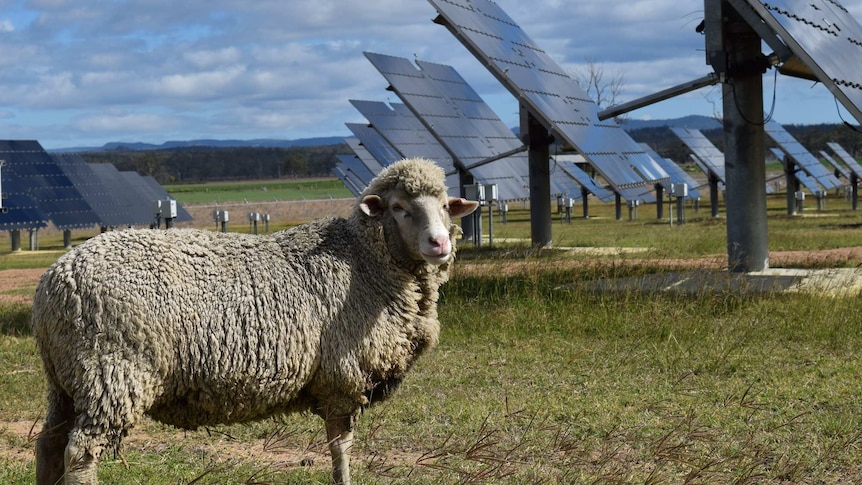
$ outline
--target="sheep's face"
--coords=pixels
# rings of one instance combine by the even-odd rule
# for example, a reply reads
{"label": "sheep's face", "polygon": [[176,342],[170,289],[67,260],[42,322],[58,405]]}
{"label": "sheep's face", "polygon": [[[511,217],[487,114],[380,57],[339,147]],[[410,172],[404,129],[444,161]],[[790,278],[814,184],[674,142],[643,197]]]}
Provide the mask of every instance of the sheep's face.
{"label": "sheep's face", "polygon": [[362,210],[366,215],[377,217],[388,214],[396,223],[400,237],[413,260],[423,260],[432,265],[441,265],[450,259],[452,252],[452,243],[450,239],[451,218],[469,215],[479,206],[477,202],[459,198],[447,198],[444,194],[439,196],[423,195],[416,197],[409,197],[404,194],[395,194],[385,199],[375,195],[365,196],[360,204]]}

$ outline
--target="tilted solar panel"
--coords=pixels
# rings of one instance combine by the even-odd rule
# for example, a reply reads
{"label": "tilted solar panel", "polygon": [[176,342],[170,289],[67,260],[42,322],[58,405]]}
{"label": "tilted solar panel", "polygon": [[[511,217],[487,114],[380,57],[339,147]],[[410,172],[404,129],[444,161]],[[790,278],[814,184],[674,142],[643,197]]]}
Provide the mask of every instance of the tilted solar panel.
{"label": "tilted solar panel", "polygon": [[765,132],[794,160],[799,167],[826,189],[840,188],[842,184],[827,168],[778,123],[774,121],[770,121],[764,125]]}
{"label": "tilted solar panel", "polygon": [[847,166],[850,171],[855,174],[858,178],[862,179],[862,167],[840,144],[833,142],[828,142],[827,145]]}
{"label": "tilted solar panel", "polygon": [[802,63],[810,70],[814,77],[826,86],[830,91],[858,121],[862,123],[862,27],[844,6],[836,0],[746,0],[750,6]]}
{"label": "tilted solar panel", "polygon": [[[454,158],[456,163],[484,184],[496,182],[501,199],[528,199],[529,173],[527,156],[523,153],[516,153],[488,163],[483,163],[500,155],[520,150],[524,145],[452,66],[420,61],[415,65],[408,59],[367,52],[366,56],[385,78],[404,104]],[[580,190],[565,173],[552,173],[550,178],[551,194],[566,194],[575,199],[580,198]],[[402,105],[395,105],[396,111]]]}
{"label": "tilted solar panel", "polygon": [[373,128],[367,125],[355,123],[345,123],[348,128],[360,142],[364,147],[381,165],[386,166],[390,165],[404,158],[385,138]]}
{"label": "tilted solar panel", "polygon": [[[794,175],[799,182],[812,193],[819,191],[821,187],[817,180],[812,177],[800,168],[797,165],[797,169],[794,171]],[[770,149],[786,169],[787,159],[788,155],[782,149],[775,147]]]}
{"label": "tilted solar panel", "polygon": [[7,197],[3,204],[8,211],[0,216],[0,228],[8,230],[33,229],[45,226],[48,220],[61,230],[91,227],[99,222],[99,218],[69,178],[58,165],[57,160],[44,151],[39,143],[31,140],[2,140],[0,144],[0,159],[6,162],[3,168],[3,192]]}
{"label": "tilted solar panel", "polygon": [[850,173],[846,167],[840,163],[833,157],[828,153],[822,150],[819,151],[820,156],[824,158],[827,162],[834,170],[838,175],[848,180],[850,179]]}
{"label": "tilted solar panel", "polygon": [[699,130],[682,128],[671,128],[671,131],[692,151],[696,158],[702,163],[698,165],[702,168],[706,167],[705,173],[710,173],[718,179],[721,183],[725,183],[725,177],[724,154],[715,147]]}
{"label": "tilted solar panel", "polygon": [[104,227],[112,227],[126,225],[128,217],[124,217],[123,208],[111,191],[94,172],[91,166],[86,163],[78,154],[56,154],[52,155],[57,161],[58,165],[80,191],[82,195],[99,218],[99,224]]}
{"label": "tilted solar panel", "polygon": [[653,148],[644,143],[639,143],[647,154],[663,167],[664,170],[669,174],[670,178],[669,182],[663,183],[664,188],[670,190],[670,184],[685,183],[688,187],[689,198],[697,198],[701,196],[696,189],[700,184],[687,173],[678,165],[671,160],[660,156]]}
{"label": "tilted solar panel", "polygon": [[508,88],[510,92],[529,107],[531,113],[561,139],[575,147],[602,176],[617,189],[640,186],[665,180],[669,176],[622,129],[614,120],[599,121],[597,115],[599,108],[568,74],[540,48],[526,34],[497,4],[489,0],[428,0],[439,12],[438,22],[445,24],[466,47]]}
{"label": "tilted solar panel", "polygon": [[351,149],[362,163],[373,174],[378,174],[384,166],[374,158],[361,143],[358,138],[345,138],[345,142]]}

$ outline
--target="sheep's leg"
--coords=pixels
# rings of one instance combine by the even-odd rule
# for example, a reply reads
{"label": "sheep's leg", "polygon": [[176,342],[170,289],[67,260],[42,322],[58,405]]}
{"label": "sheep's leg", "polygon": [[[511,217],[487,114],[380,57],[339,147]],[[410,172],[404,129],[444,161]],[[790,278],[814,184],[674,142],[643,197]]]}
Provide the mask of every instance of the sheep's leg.
{"label": "sheep's leg", "polygon": [[82,414],[77,420],[74,428],[70,434],[69,441],[65,451],[65,466],[66,470],[65,485],[94,485],[98,483],[97,473],[99,458],[106,443],[106,437],[99,427],[93,426],[87,414]]}
{"label": "sheep's leg", "polygon": [[325,418],[328,443],[331,456],[333,469],[332,482],[335,484],[346,485],[350,485],[349,464],[349,451],[352,444],[352,419],[348,416],[332,416]]}
{"label": "sheep's leg", "polygon": [[36,485],[53,485],[60,482],[64,473],[64,453],[75,418],[73,399],[61,390],[49,385],[46,423],[36,442]]}

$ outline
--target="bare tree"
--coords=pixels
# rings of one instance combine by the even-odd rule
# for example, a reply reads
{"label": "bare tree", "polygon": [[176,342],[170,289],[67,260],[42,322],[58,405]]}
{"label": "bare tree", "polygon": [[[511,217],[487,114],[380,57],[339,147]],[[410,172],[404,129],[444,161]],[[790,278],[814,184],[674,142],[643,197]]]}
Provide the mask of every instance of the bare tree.
{"label": "bare tree", "polygon": [[624,76],[620,71],[612,72],[606,72],[604,65],[596,63],[595,61],[590,60],[583,66],[575,70],[572,76],[579,86],[586,91],[589,97],[601,107],[605,108],[616,104],[623,90],[624,82]]}

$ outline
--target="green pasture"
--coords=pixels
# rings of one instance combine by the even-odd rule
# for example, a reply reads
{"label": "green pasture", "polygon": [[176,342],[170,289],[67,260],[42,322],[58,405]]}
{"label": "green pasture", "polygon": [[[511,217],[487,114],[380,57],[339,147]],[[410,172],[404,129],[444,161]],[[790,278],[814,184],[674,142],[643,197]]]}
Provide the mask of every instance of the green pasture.
{"label": "green pasture", "polygon": [[350,193],[338,178],[322,178],[318,179],[275,180],[258,181],[216,182],[197,184],[186,184],[164,185],[165,190],[181,204],[206,204],[210,203],[257,202],[340,198],[351,197]]}
{"label": "green pasture", "polygon": [[[655,206],[640,207],[637,220],[615,220],[613,204],[591,203],[591,218],[564,222],[554,213],[554,247],[645,247],[643,252],[584,257],[553,250],[537,252],[518,240],[529,239],[528,212],[512,203],[507,225],[494,216],[495,245],[477,250],[462,242],[453,278],[443,287],[439,310],[443,328],[439,346],[422,358],[392,400],[367,410],[359,421],[352,460],[355,483],[663,484],[668,483],[862,483],[862,339],[861,296],[834,297],[808,294],[744,294],[728,291],[675,294],[635,292],[597,293],[591,282],[667,271],[666,261],[726,255],[726,218],[711,219],[708,206],[688,213],[688,223],[680,227],[655,219]],[[132,433],[121,456],[106,456],[99,471],[103,483],[328,483],[329,465],[321,419],[308,415],[291,415],[249,424],[182,432],[148,421]],[[0,305],[0,483],[23,484],[34,481],[33,441],[26,431],[44,417],[44,379],[27,323],[30,309],[26,304]],[[783,196],[769,198],[769,245],[771,250],[814,250],[862,245],[862,218],[843,198],[831,197],[824,212],[808,206],[801,216],[787,217]],[[12,254],[1,248],[0,269],[47,266],[59,253]],[[60,243],[44,240],[43,247],[56,247]],[[637,264],[621,264],[623,259],[638,259]]]}

